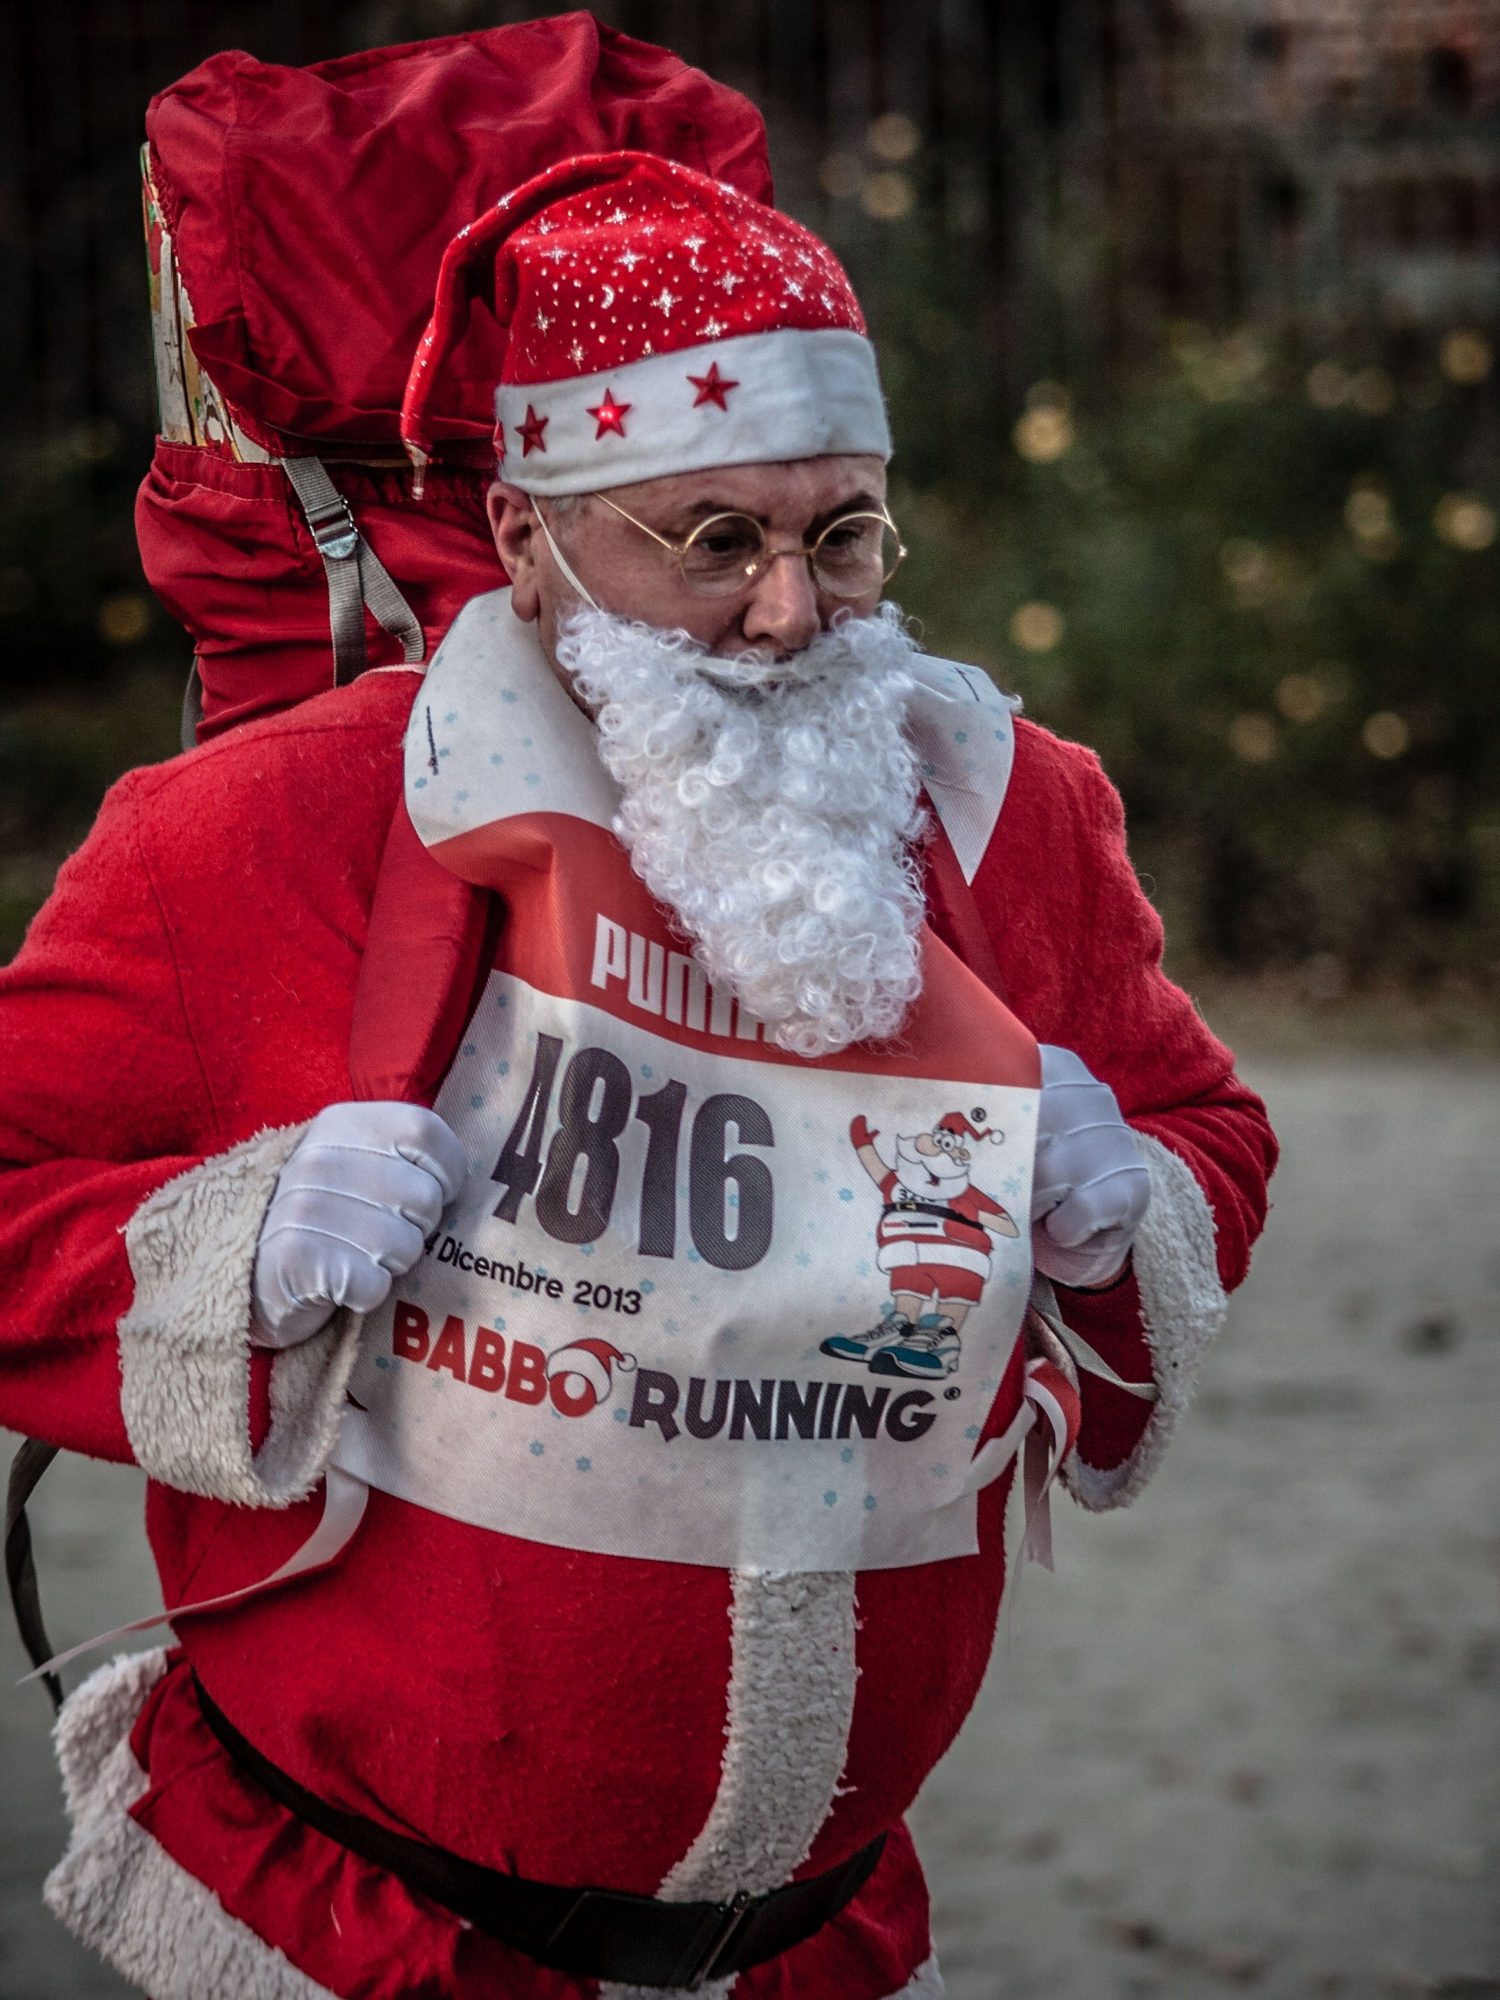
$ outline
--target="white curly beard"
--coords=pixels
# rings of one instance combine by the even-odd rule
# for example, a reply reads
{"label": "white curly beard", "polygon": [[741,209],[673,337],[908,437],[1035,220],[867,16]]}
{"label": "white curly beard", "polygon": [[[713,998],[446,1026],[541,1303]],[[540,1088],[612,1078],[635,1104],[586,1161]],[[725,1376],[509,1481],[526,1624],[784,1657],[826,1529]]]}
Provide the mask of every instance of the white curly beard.
{"label": "white curly beard", "polygon": [[846,617],[787,662],[713,657],[682,632],[665,632],[594,610],[575,613],[559,638],[558,659],[597,716],[599,755],[625,795],[613,827],[651,893],[673,911],[711,981],[728,985],[779,1046],[809,1059],[896,1034],[921,987],[919,943],[924,904],[912,844],[923,829],[917,761],[901,727],[914,684],[908,668],[917,651],[895,607],[884,605],[869,619]]}

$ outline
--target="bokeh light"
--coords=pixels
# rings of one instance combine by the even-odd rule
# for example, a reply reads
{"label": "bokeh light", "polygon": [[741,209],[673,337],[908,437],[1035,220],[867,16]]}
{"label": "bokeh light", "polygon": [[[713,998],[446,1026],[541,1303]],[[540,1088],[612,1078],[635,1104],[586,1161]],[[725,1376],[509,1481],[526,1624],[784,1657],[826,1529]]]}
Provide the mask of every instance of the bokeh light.
{"label": "bokeh light", "polygon": [[1309,370],[1305,379],[1305,389],[1309,400],[1318,408],[1335,409],[1348,400],[1350,388],[1349,380],[1341,366],[1336,362],[1325,360],[1317,363]]}
{"label": "bokeh light", "polygon": [[1286,675],[1278,684],[1275,697],[1277,706],[1283,716],[1290,721],[1301,724],[1311,723],[1323,712],[1328,703],[1328,692],[1323,682],[1313,675],[1302,673]]}
{"label": "bokeh light", "polygon": [[145,637],[151,622],[150,606],[146,598],[138,592],[123,592],[106,597],[100,606],[98,617],[98,628],[101,636],[110,644],[120,646],[134,645]]}
{"label": "bokeh light", "polygon": [[914,121],[903,112],[889,112],[873,120],[868,128],[867,143],[871,152],[884,161],[898,163],[908,160],[920,149],[921,134]]}
{"label": "bokeh light", "polygon": [[1370,754],[1382,760],[1390,761],[1401,757],[1409,746],[1411,738],[1409,725],[1403,717],[1392,711],[1380,711],[1371,715],[1365,722],[1361,733],[1363,743]]}
{"label": "bokeh light", "polygon": [[1489,377],[1493,363],[1491,344],[1483,334],[1471,329],[1459,329],[1451,332],[1444,339],[1440,352],[1441,367],[1451,382],[1464,386],[1478,385]]}
{"label": "bokeh light", "polygon": [[1355,480],[1345,505],[1344,520],[1364,556],[1377,561],[1388,560],[1398,552],[1401,541],[1396,530],[1391,499],[1383,484],[1368,474]]}
{"label": "bokeh light", "polygon": [[915,195],[911,182],[904,174],[894,171],[873,173],[864,183],[861,193],[861,203],[868,214],[881,221],[897,221],[910,214],[915,204]]}
{"label": "bokeh light", "polygon": [[1012,616],[1009,629],[1013,641],[1025,650],[1036,653],[1051,651],[1061,640],[1065,630],[1065,618],[1056,607],[1044,601],[1034,600],[1021,605]]}
{"label": "bokeh light", "polygon": [[825,158],[819,171],[820,184],[826,193],[837,200],[851,198],[860,192],[865,180],[865,168],[858,156],[847,152],[835,152]]}
{"label": "bokeh light", "polygon": [[1496,540],[1497,517],[1494,509],[1482,498],[1471,494],[1449,493],[1439,501],[1434,514],[1434,526],[1440,537],[1454,547],[1469,552],[1477,552],[1487,548]]}
{"label": "bokeh light", "polygon": [[1017,452],[1031,463],[1043,464],[1055,462],[1071,449],[1076,435],[1071,415],[1068,391],[1055,382],[1043,381],[1033,385],[1026,394],[1026,410],[1014,427],[1013,439]]}
{"label": "bokeh light", "polygon": [[1265,763],[1275,755],[1278,745],[1278,736],[1274,718],[1262,712],[1250,712],[1236,717],[1230,726],[1229,735],[1230,743],[1235,755],[1243,761],[1251,763]]}

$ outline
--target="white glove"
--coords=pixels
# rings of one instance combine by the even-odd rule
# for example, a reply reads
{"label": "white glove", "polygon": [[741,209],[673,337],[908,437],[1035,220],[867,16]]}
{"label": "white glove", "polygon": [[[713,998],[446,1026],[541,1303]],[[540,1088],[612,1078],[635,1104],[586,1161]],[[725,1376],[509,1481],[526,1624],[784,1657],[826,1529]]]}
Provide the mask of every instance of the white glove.
{"label": "white glove", "polygon": [[1120,1272],[1151,1196],[1151,1180],[1134,1135],[1122,1117],[1113,1090],[1093,1077],[1076,1053],[1056,1046],[1041,1045],[1042,1084],[1031,1214],[1034,1263],[1043,1274],[1070,1287],[1087,1288],[1105,1284]]}
{"label": "white glove", "polygon": [[399,1102],[346,1102],[327,1107],[314,1120],[280,1174],[261,1229],[252,1277],[252,1344],[283,1349],[311,1337],[343,1305],[365,1314],[386,1300],[394,1276],[403,1275],[417,1262],[446,1205],[457,1197],[470,1167],[461,1142],[436,1112]]}

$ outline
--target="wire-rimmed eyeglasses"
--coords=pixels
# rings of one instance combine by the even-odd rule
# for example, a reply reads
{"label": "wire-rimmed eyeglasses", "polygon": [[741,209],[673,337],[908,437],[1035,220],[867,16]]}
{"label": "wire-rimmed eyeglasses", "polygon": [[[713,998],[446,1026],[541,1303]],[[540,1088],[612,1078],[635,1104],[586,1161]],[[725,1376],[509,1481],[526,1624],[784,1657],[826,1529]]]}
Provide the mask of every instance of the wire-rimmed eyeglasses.
{"label": "wire-rimmed eyeglasses", "polygon": [[672,555],[688,588],[706,597],[727,597],[748,592],[775,561],[785,557],[807,558],[816,587],[830,595],[851,599],[876,592],[889,582],[906,553],[895,524],[884,510],[857,511],[835,517],[809,546],[786,549],[770,548],[762,524],[751,515],[731,511],[715,515],[698,524],[684,540],[676,541],[655,531],[601,491],[595,496]]}

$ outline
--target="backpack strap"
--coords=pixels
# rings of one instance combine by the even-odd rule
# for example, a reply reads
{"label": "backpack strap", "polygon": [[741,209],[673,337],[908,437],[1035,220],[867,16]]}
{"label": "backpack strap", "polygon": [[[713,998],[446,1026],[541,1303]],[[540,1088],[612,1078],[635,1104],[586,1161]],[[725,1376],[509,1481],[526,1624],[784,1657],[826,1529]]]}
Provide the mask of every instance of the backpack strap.
{"label": "backpack strap", "polygon": [[[4,1548],[5,1571],[17,1628],[34,1668],[51,1659],[54,1650],[44,1625],[25,1503],[58,1452],[58,1447],[33,1439],[25,1439],[14,1457],[9,1476],[5,1515]],[[50,1672],[41,1676],[55,1711],[61,1708],[64,1694],[58,1674]]]}
{"label": "backpack strap", "polygon": [[297,496],[325,568],[329,591],[335,686],[345,685],[364,671],[367,663],[364,617],[366,606],[384,630],[401,641],[406,665],[422,663],[426,650],[425,637],[415,614],[357,526],[346,499],[335,486],[323,462],[313,455],[278,460]]}

